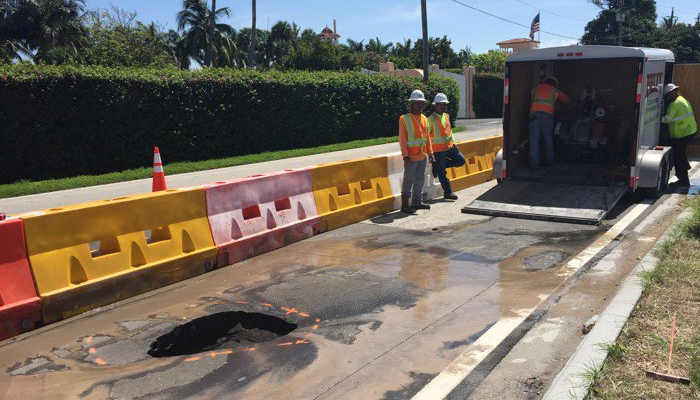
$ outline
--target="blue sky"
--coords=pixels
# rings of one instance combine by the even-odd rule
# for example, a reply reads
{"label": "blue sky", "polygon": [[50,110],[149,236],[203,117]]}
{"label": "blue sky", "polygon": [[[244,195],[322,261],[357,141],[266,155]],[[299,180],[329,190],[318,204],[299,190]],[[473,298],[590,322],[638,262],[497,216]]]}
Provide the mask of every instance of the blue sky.
{"label": "blue sky", "polygon": [[[257,27],[265,28],[280,20],[295,22],[304,29],[311,28],[318,32],[327,25],[332,27],[333,18],[337,20],[338,32],[343,43],[348,38],[367,41],[371,38],[378,37],[384,42],[400,42],[404,39],[415,39],[421,36],[420,0],[355,0],[349,1],[317,0],[257,0]],[[503,40],[528,36],[529,28],[521,27],[478,12],[449,0],[427,0],[429,35],[450,38],[456,51],[468,45],[476,54],[497,48],[496,43]],[[586,0],[459,0],[460,2],[527,26],[541,9],[541,30],[579,39],[586,23],[597,15],[599,9]],[[181,8],[182,2],[178,0],[85,0],[88,8],[104,8],[113,5],[126,10],[138,12],[138,20],[146,22],[153,20],[168,28],[175,28],[175,15]],[[217,0],[217,7],[228,6],[231,10],[231,17],[227,22],[237,29],[251,26],[251,0]],[[685,0],[664,0],[657,2],[657,13],[661,16],[668,16],[673,6],[680,22],[694,22],[698,11]],[[571,44],[576,41],[542,32],[540,38],[543,47]]]}

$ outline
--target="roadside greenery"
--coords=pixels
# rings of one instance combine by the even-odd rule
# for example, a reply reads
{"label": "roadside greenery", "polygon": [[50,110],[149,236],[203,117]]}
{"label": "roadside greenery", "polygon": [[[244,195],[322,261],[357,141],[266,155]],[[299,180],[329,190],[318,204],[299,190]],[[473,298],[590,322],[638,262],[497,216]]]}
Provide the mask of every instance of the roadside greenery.
{"label": "roadside greenery", "polygon": [[153,146],[160,146],[171,162],[207,160],[270,151],[312,147],[395,135],[398,116],[406,112],[407,99],[412,90],[421,88],[429,99],[442,91],[452,100],[447,113],[456,117],[459,94],[455,80],[436,76],[427,85],[415,78],[335,72],[264,72],[223,68],[182,71],[175,69],[108,68],[92,66],[41,66],[22,63],[0,66],[0,140],[15,149],[0,156],[0,183],[8,183],[23,179],[33,180],[126,170],[140,166],[149,159]]}
{"label": "roadside greenery", "polygon": [[[675,227],[670,239],[656,248],[656,254],[659,260],[655,268],[641,275],[644,285],[643,295],[617,341],[606,346],[609,356],[601,369],[589,372],[591,386],[588,397],[592,399],[641,398],[700,398],[700,305],[697,294],[700,290],[700,212],[700,199],[694,199],[690,204],[693,212],[690,218]],[[645,376],[647,370],[689,378],[690,385],[654,380]],[[667,365],[672,318],[676,315],[676,328],[672,363],[670,370]]]}
{"label": "roadside greenery", "polygon": [[[308,148],[285,150],[208,160],[187,162],[169,162],[168,153],[164,154],[165,162],[164,169],[167,175],[171,175],[229,167],[325,153],[396,142],[396,138],[392,136],[373,139],[359,140],[344,143]],[[24,180],[8,184],[0,184],[0,198],[4,198],[69,189],[142,179],[150,178],[152,173],[152,167],[144,167],[97,175],[84,175],[66,178],[35,181]],[[142,164],[147,164],[150,159],[146,159]]]}

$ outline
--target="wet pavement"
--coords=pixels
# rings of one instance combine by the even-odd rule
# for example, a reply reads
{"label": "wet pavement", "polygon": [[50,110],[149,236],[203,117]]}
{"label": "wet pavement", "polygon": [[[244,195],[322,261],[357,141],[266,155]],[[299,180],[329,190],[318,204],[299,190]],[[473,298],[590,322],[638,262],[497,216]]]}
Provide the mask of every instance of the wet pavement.
{"label": "wet pavement", "polygon": [[[435,202],[433,210],[410,217],[395,213],[334,231],[170,287],[48,327],[0,345],[0,398],[184,398],[407,398],[418,391],[499,320],[536,306],[565,280],[558,268],[605,233],[606,227],[463,215],[459,209],[487,188],[477,187],[462,192],[459,202]],[[179,355],[157,352],[167,347]],[[200,343],[190,338],[199,336],[208,337]]]}

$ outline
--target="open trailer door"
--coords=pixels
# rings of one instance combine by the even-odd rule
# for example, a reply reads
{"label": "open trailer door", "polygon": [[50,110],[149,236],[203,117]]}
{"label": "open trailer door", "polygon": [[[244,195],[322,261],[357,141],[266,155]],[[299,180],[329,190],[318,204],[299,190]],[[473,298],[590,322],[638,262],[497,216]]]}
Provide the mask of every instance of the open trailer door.
{"label": "open trailer door", "polygon": [[507,217],[586,224],[599,224],[627,191],[626,187],[586,185],[578,185],[558,183],[506,180],[495,186],[462,209],[462,213]]}

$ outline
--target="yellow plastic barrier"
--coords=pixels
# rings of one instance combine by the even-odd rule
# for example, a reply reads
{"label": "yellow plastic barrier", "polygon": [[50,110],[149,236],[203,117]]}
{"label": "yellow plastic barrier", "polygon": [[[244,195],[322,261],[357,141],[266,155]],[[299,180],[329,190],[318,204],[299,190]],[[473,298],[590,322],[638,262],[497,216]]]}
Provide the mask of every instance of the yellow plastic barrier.
{"label": "yellow plastic barrier", "polygon": [[314,196],[318,212],[321,217],[320,232],[332,230],[376,216],[388,213],[392,210],[394,200],[389,182],[387,166],[387,156],[381,157],[371,157],[328,164],[322,164],[311,167]]}
{"label": "yellow plastic barrier", "polygon": [[174,190],[52,209],[20,216],[24,221],[28,253],[38,293],[43,302],[43,322],[48,323],[70,317],[91,309],[118,301],[204,273],[214,267],[217,253],[208,224],[204,189]]}
{"label": "yellow plastic barrier", "polygon": [[485,138],[461,142],[456,144],[466,159],[466,164],[461,167],[447,169],[447,175],[451,182],[452,190],[457,191],[462,190],[485,182],[492,179],[493,162],[496,154],[501,147],[502,140],[502,136],[494,136]]}

